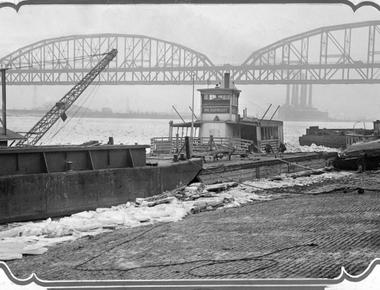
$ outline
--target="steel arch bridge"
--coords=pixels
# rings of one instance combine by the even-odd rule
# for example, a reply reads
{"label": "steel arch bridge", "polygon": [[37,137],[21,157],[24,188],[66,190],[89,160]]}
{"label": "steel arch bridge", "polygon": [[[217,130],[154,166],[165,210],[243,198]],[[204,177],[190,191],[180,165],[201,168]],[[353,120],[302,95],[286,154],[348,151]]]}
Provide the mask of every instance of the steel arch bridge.
{"label": "steel arch bridge", "polygon": [[78,81],[102,58],[103,54],[114,48],[118,49],[118,55],[110,64],[107,70],[101,73],[95,83],[106,84],[183,84],[207,80],[216,80],[221,77],[214,68],[214,64],[205,55],[178,44],[141,35],[115,34],[97,34],[93,35],[75,35],[44,40],[35,43],[24,47],[0,59],[0,67],[10,68],[7,73],[7,83],[14,85],[57,85],[73,84]]}
{"label": "steel arch bridge", "polygon": [[178,44],[142,35],[115,34],[75,35],[44,40],[21,48],[0,59],[0,67],[10,68],[7,73],[7,82],[11,85],[63,85],[76,83],[98,62],[104,53],[116,48],[119,52],[117,57],[105,72],[101,73],[96,82],[100,84],[112,85],[121,84],[143,84],[147,85],[162,84],[203,84],[220,82],[224,72],[230,72],[233,80],[238,84],[281,84],[304,83],[319,84],[380,83],[380,21],[367,21],[319,28],[278,41],[254,52],[240,65],[214,65],[208,57],[201,53]]}

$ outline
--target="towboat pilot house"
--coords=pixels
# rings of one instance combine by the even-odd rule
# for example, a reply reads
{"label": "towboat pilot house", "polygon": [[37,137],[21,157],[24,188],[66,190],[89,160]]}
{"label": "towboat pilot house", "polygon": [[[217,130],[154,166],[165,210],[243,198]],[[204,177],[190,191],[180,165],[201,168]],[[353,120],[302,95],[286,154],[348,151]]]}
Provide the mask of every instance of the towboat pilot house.
{"label": "towboat pilot house", "polygon": [[[272,152],[277,152],[283,139],[283,121],[260,119],[252,117],[248,117],[246,108],[243,111],[243,115],[239,115],[239,100],[241,92],[230,81],[229,74],[225,74],[223,87],[218,85],[214,88],[199,89],[201,102],[200,115],[193,114],[198,118],[193,123],[193,152],[215,150],[228,150],[237,154],[251,152],[268,152],[269,148]],[[175,153],[180,151],[184,143],[184,136],[190,136],[192,122],[173,123],[172,120],[169,124],[169,137],[157,137],[152,139],[152,153]]]}

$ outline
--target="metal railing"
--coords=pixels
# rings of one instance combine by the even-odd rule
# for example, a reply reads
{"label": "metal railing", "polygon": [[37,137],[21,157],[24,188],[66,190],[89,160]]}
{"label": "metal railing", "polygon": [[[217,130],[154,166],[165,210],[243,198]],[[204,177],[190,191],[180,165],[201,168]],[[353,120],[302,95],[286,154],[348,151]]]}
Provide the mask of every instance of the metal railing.
{"label": "metal railing", "polygon": [[[238,138],[212,137],[197,137],[193,138],[193,152],[223,151],[227,151],[233,153],[240,154],[249,152],[254,142],[250,140]],[[173,153],[184,152],[185,137],[178,137],[180,136],[171,138],[167,137],[157,137],[151,138],[151,154],[168,154]]]}

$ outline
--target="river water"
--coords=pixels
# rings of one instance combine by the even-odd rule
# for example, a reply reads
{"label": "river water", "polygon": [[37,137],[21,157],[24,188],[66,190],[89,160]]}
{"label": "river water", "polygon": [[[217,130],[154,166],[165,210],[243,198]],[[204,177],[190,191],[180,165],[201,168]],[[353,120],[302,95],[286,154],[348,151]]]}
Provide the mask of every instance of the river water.
{"label": "river water", "polygon": [[[68,118],[66,122],[58,121],[41,140],[41,144],[51,145],[58,144],[80,144],[92,140],[96,140],[102,143],[107,143],[110,136],[114,137],[115,144],[150,144],[150,137],[168,136],[169,119],[140,119],[118,118]],[[369,129],[373,128],[372,122],[358,123],[352,122],[284,122],[284,135],[285,143],[293,147],[299,146],[298,137],[304,134],[309,126],[318,126],[321,128],[365,128]],[[14,131],[21,132],[28,132],[39,119],[39,117],[33,116],[8,116],[8,128]]]}

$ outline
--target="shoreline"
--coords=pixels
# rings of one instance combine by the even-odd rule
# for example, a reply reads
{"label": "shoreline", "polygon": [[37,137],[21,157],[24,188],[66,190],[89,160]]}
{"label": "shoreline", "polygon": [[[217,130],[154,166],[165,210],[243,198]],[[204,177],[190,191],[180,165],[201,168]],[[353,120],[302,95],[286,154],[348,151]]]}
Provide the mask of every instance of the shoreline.
{"label": "shoreline", "polygon": [[[48,252],[39,256],[28,256],[21,260],[16,260],[7,262],[14,275],[20,278],[28,277],[34,271],[39,278],[48,280],[75,279],[174,279],[275,278],[333,278],[338,276],[342,265],[352,275],[360,275],[374,258],[379,257],[377,219],[380,212],[379,196],[380,186],[379,171],[358,174],[338,180],[326,180],[320,183],[304,187],[294,186],[285,188],[269,189],[265,192],[278,197],[271,200],[253,202],[243,206],[202,212],[190,215],[178,222],[160,223],[132,228],[123,228],[93,236],[86,236],[75,241],[63,243],[50,248]],[[255,257],[268,255],[277,262],[273,264]],[[365,194],[359,194],[355,188],[366,187]]]}

